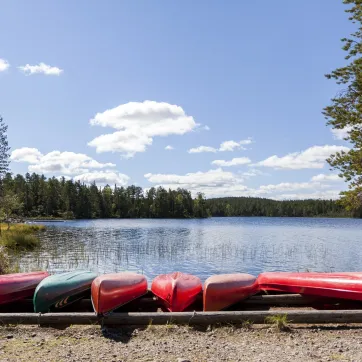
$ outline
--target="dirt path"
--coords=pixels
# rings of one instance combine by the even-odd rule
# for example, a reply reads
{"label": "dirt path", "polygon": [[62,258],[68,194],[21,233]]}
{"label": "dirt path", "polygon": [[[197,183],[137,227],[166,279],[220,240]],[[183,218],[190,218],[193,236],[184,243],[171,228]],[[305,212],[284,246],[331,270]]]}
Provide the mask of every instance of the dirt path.
{"label": "dirt path", "polygon": [[294,326],[290,332],[278,332],[270,327],[261,327],[255,326],[248,328],[222,327],[206,331],[184,326],[152,326],[145,329],[102,329],[97,326],[78,327],[73,326],[62,330],[29,326],[0,327],[0,361],[52,361],[56,362],[75,361],[189,361],[266,361],[271,362],[294,361],[362,361],[362,326],[352,326],[345,328],[336,326],[326,327],[300,327]]}

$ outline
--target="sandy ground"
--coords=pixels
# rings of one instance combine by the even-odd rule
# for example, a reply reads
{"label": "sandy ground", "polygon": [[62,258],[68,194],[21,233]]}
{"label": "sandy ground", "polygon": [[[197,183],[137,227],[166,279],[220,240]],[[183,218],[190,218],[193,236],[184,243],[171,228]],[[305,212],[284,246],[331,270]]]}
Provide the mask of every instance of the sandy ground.
{"label": "sandy ground", "polygon": [[0,327],[0,361],[52,361],[56,362],[75,361],[171,361],[177,362],[188,361],[279,361],[362,361],[362,326],[325,326],[321,327],[311,326],[292,326],[291,331],[281,333],[271,326],[255,326],[239,328],[231,326],[204,329],[192,327],[172,325],[168,326],[150,326],[143,329],[130,327],[122,329],[102,328],[98,326],[71,326],[62,330],[58,329],[32,326]]}

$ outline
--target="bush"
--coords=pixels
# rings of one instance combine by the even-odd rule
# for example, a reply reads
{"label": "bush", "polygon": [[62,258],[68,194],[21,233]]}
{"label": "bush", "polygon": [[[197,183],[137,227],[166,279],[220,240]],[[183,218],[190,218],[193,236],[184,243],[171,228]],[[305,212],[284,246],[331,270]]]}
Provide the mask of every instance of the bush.
{"label": "bush", "polygon": [[3,224],[0,226],[2,231],[0,240],[0,244],[1,244],[7,248],[14,250],[32,250],[37,247],[40,243],[39,239],[34,233],[45,230],[45,227],[43,225],[29,224],[15,224],[11,225],[9,231],[7,225]]}
{"label": "bush", "polygon": [[38,246],[39,244],[39,239],[34,235],[32,235],[26,232],[18,231],[9,231],[7,232],[3,232],[3,235],[1,239],[2,244],[6,247],[11,248],[9,249],[24,250],[31,250]]}
{"label": "bush", "polygon": [[10,272],[9,263],[9,256],[8,256],[6,248],[4,246],[0,245],[0,274],[5,274]]}
{"label": "bush", "polygon": [[5,232],[5,233],[10,231],[15,232],[13,231],[18,232],[30,234],[36,232],[41,231],[45,231],[46,229],[47,228],[43,225],[35,224],[10,224],[10,228],[8,231],[8,225],[6,224],[1,224],[1,230]]}

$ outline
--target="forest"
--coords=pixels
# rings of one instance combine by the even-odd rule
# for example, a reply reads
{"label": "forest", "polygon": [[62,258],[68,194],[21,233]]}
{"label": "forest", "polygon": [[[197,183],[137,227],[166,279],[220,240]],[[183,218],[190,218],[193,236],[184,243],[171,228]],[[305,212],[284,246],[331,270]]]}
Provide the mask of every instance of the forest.
{"label": "forest", "polygon": [[216,198],[207,200],[206,205],[211,215],[215,217],[224,216],[256,216],[279,217],[362,217],[349,211],[347,211],[339,202],[332,200],[318,200],[314,199],[300,200],[286,200],[280,201],[263,198],[241,197],[229,197],[227,198]]}
{"label": "forest", "polygon": [[126,187],[111,186],[99,187],[94,183],[90,185],[63,178],[47,178],[43,175],[31,174],[13,176],[11,173],[7,173],[1,182],[5,195],[13,195],[17,200],[17,205],[13,207],[13,217],[32,218],[60,218],[67,219],[114,218],[196,218],[232,216],[265,216],[312,217],[316,216],[345,217],[352,216],[343,207],[333,200],[312,200],[278,201],[269,199],[241,197],[205,199],[204,195],[200,193],[193,199],[190,191],[184,189],[168,190],[162,187],[156,188],[152,187],[145,191],[140,187],[134,185]]}

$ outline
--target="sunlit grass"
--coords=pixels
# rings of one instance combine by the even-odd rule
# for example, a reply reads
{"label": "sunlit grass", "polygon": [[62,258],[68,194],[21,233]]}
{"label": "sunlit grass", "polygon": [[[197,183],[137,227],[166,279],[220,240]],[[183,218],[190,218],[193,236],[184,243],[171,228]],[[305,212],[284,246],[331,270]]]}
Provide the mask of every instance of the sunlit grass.
{"label": "sunlit grass", "polygon": [[10,229],[7,224],[2,223],[4,224],[0,224],[1,231],[3,231],[8,232],[8,231],[25,233],[29,234],[40,231],[45,231],[46,227],[44,225],[36,224],[10,224]]}
{"label": "sunlit grass", "polygon": [[10,264],[9,261],[9,257],[6,249],[5,246],[1,245],[0,246],[0,274],[4,274],[10,272],[10,267],[9,269]]}
{"label": "sunlit grass", "polygon": [[265,320],[266,323],[273,324],[278,331],[289,331],[290,329],[289,325],[289,321],[286,314],[282,315],[280,315],[268,316]]}
{"label": "sunlit grass", "polygon": [[10,228],[7,224],[0,224],[1,235],[0,236],[0,274],[16,272],[16,267],[12,268],[9,263],[9,257],[8,253],[10,250],[15,252],[22,251],[29,251],[33,250],[39,246],[40,241],[36,233],[40,232],[45,230],[45,226],[41,225],[31,224],[10,224]]}
{"label": "sunlit grass", "polygon": [[23,231],[15,231],[9,230],[11,231],[4,231],[0,239],[0,243],[6,247],[13,250],[32,250],[39,246],[40,242],[37,236],[27,233]]}

